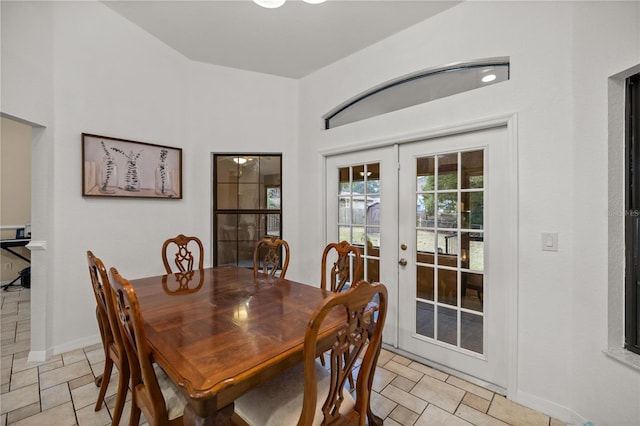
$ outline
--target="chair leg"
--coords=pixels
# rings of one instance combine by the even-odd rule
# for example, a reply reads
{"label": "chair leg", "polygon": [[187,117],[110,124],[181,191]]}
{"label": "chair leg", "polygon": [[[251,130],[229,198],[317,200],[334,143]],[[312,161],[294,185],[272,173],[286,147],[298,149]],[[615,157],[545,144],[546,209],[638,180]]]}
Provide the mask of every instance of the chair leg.
{"label": "chair leg", "polygon": [[129,375],[130,377],[128,366],[129,365],[125,364],[119,373],[119,381],[118,386],[115,406],[112,418],[112,425],[119,425],[123,410],[128,389],[129,381]]}
{"label": "chair leg", "polygon": [[136,404],[135,399],[136,398],[132,398],[131,404],[131,408],[129,425],[132,426],[136,426],[139,424],[141,412],[140,407]]}
{"label": "chair leg", "polygon": [[95,408],[95,411],[99,411],[102,407],[107,389],[109,383],[113,365],[113,361],[111,358],[107,357],[105,361],[105,367],[102,376],[100,388],[98,397]]}

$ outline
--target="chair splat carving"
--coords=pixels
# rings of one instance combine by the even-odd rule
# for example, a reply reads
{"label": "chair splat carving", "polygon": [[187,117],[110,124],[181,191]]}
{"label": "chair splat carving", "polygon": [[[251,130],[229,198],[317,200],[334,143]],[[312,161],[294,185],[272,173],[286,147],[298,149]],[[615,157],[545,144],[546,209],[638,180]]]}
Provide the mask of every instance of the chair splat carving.
{"label": "chair splat carving", "polygon": [[353,281],[360,280],[360,253],[357,247],[353,246],[348,241],[342,241],[338,243],[331,243],[326,246],[323,252],[322,263],[321,288],[327,289],[327,261],[330,254],[335,250],[337,258],[331,266],[329,271],[330,281],[330,290],[334,292],[338,292],[342,291],[346,283],[351,280],[350,272],[351,270],[351,261],[353,260],[354,266],[353,277]]}
{"label": "chair splat carving", "polygon": [[[267,236],[257,241],[254,251],[254,278],[260,272],[274,276],[281,266],[280,278],[284,278],[288,267],[290,255],[289,245],[286,241],[274,236]],[[284,258],[281,265],[280,252],[284,251]],[[266,249],[266,253],[262,258],[260,254],[265,252]]]}
{"label": "chair splat carving", "polygon": [[[166,240],[163,245],[162,252],[163,263],[168,274],[174,272],[169,261],[170,254],[175,252],[173,262],[178,272],[185,272],[193,270],[196,260],[198,261],[198,270],[203,268],[204,249],[203,245],[199,238],[192,236],[186,236],[180,233],[178,236]],[[193,249],[198,249],[198,252],[194,253]]]}

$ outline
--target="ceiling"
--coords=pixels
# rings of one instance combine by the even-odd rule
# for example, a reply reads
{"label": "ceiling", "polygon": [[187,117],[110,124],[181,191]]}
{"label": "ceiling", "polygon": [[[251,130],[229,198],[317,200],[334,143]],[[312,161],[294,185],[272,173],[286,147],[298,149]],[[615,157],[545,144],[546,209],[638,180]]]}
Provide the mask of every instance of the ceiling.
{"label": "ceiling", "polygon": [[297,0],[289,0],[279,9],[268,9],[258,6],[250,0],[234,0],[166,1],[162,0],[124,1],[105,1],[104,4],[119,14],[150,33],[191,60],[291,78],[300,78],[460,3],[460,1],[441,1],[421,0],[407,1],[329,0],[325,3],[313,5]]}

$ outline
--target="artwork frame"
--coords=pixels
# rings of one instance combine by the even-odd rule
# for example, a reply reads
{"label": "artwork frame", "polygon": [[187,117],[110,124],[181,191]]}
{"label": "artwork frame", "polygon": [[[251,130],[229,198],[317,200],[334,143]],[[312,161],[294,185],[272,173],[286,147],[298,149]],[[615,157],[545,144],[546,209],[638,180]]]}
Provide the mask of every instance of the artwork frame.
{"label": "artwork frame", "polygon": [[82,197],[182,199],[182,149],[169,146],[86,133],[82,133]]}

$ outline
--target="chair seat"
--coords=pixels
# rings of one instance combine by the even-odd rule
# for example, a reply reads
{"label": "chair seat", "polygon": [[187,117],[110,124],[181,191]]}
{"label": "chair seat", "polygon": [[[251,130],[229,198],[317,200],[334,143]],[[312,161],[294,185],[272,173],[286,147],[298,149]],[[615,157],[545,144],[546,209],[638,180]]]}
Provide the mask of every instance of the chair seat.
{"label": "chair seat", "polygon": [[[304,372],[303,363],[299,363],[244,395],[235,402],[235,412],[246,422],[252,426],[272,426],[293,425],[297,424],[303,403],[304,389]],[[313,425],[320,425],[323,419],[322,406],[327,396],[330,385],[330,372],[316,361],[316,370],[318,385],[318,398]],[[343,390],[344,401],[340,409],[340,413],[347,413],[354,409],[355,403],[354,399],[347,391]]]}
{"label": "chair seat", "polygon": [[153,366],[167,409],[167,414],[170,421],[182,416],[187,402],[182,393],[173,383],[162,369],[161,367],[154,363]]}

